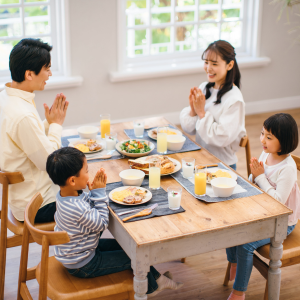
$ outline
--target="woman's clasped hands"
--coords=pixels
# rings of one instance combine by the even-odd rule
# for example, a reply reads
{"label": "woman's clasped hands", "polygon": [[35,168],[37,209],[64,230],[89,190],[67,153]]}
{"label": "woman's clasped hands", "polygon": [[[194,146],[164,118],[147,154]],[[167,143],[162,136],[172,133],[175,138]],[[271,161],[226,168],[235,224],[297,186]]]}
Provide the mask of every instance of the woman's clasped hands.
{"label": "woman's clasped hands", "polygon": [[202,89],[196,88],[198,87],[194,87],[190,89],[189,102],[191,110],[190,115],[193,116],[199,116],[199,118],[201,118],[205,117],[205,103],[206,99],[205,96],[201,90]]}

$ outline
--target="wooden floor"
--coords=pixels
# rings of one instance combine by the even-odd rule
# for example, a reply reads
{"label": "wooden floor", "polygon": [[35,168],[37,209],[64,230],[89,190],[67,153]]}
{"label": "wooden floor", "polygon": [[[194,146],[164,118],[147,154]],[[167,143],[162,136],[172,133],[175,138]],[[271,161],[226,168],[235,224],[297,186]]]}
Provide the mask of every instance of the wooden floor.
{"label": "wooden floor", "polygon": [[[159,271],[164,272],[167,270],[171,271],[175,280],[184,282],[184,287],[177,291],[164,291],[152,299],[157,300],[180,300],[226,300],[232,288],[232,282],[227,288],[222,285],[227,265],[225,250],[220,250],[187,258],[185,265],[178,261],[173,261],[155,266]],[[19,267],[20,247],[8,249],[7,256],[7,267],[5,282],[5,300],[16,300],[17,283]],[[295,266],[284,268],[282,270],[282,279],[280,300],[300,300],[300,288],[299,282],[300,270],[300,264]],[[271,113],[246,116],[246,127],[250,140],[252,155],[258,157],[262,153],[259,137],[263,122]],[[246,296],[246,300],[263,300],[265,281],[261,275],[254,269],[252,273]],[[30,251],[29,266],[34,266],[40,261],[40,247],[36,244],[30,244]],[[239,161],[237,167],[238,172],[243,176],[247,175],[244,149],[240,149],[238,153]],[[38,299],[38,283],[34,280],[30,282],[30,289],[34,299]],[[291,111],[285,111],[293,115],[300,127],[300,109],[296,109]],[[110,232],[104,232],[103,237],[110,237]],[[300,156],[300,146],[294,153]],[[50,249],[50,255],[53,255],[53,249]],[[298,176],[298,183],[300,186],[300,176]]]}

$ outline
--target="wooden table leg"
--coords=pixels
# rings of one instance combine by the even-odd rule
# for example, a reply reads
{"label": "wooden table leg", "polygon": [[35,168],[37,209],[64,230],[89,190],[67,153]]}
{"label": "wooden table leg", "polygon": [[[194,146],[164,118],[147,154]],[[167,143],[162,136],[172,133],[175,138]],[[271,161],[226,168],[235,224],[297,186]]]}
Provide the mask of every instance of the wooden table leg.
{"label": "wooden table leg", "polygon": [[268,299],[271,300],[279,300],[280,293],[281,275],[281,270],[280,268],[282,264],[280,259],[282,258],[283,250],[282,241],[280,242],[276,242],[274,237],[273,239],[272,237],[271,242],[270,252],[269,254],[271,259],[269,264],[268,279]]}
{"label": "wooden table leg", "polygon": [[148,285],[147,272],[144,276],[140,275],[134,275],[134,289],[135,293],[134,298],[136,300],[147,300],[147,296],[146,294],[148,289]]}

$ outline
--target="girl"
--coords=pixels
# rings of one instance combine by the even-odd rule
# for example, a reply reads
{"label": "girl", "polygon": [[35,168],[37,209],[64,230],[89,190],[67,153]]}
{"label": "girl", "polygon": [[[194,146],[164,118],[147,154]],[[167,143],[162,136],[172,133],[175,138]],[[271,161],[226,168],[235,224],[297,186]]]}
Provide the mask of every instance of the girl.
{"label": "girl", "polygon": [[[292,232],[300,218],[300,191],[297,182],[297,167],[290,153],[296,149],[298,145],[298,130],[296,122],[290,114],[279,113],[270,117],[264,122],[260,138],[263,150],[258,162],[257,158],[252,158],[250,166],[252,174],[250,175],[249,179],[254,182],[267,193],[293,210],[293,214],[289,216],[287,234],[288,235]],[[231,262],[230,280],[235,280],[232,293],[227,300],[244,300],[249,280],[253,265],[253,252],[258,248],[271,242],[269,238],[263,240],[226,249],[228,261]]]}
{"label": "girl", "polygon": [[180,120],[183,130],[191,134],[196,134],[196,142],[198,143],[234,169],[236,169],[237,158],[235,153],[239,148],[239,144],[242,137],[246,134],[245,125],[245,110],[243,97],[239,89],[241,75],[236,61],[234,48],[226,41],[219,40],[210,44],[201,57],[205,61],[204,68],[207,75],[208,82],[204,82],[197,88],[195,87],[190,90],[189,101],[189,106],[183,109],[180,115]]}

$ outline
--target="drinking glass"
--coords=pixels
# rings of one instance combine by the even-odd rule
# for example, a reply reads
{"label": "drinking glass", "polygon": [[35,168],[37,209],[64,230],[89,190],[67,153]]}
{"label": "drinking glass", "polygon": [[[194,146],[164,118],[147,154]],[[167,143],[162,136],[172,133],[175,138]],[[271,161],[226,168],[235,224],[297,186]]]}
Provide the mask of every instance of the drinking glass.
{"label": "drinking glass", "polygon": [[101,138],[105,138],[105,134],[108,133],[109,135],[110,131],[110,121],[111,115],[109,114],[101,114],[100,117],[100,124]]}
{"label": "drinking glass", "polygon": [[106,150],[114,150],[115,148],[116,143],[117,139],[117,133],[112,133],[112,132],[110,133],[106,133],[105,136],[106,146]]}
{"label": "drinking glass", "polygon": [[195,160],[194,158],[183,158],[182,161],[182,165],[183,177],[189,179],[187,178],[192,178],[194,176]]}
{"label": "drinking glass", "polygon": [[167,127],[158,127],[157,130],[157,152],[161,154],[166,154],[167,152]]}
{"label": "drinking glass", "polygon": [[195,168],[195,187],[194,191],[196,195],[201,196],[205,196],[206,192],[206,188],[207,172],[207,167],[202,165],[197,165]]}
{"label": "drinking glass", "polygon": [[143,138],[144,132],[144,121],[134,121],[134,133],[137,138]]}
{"label": "drinking glass", "polygon": [[169,209],[173,210],[177,210],[180,208],[182,192],[182,188],[180,187],[171,186],[170,188],[169,186],[167,190],[168,194],[168,199]]}
{"label": "drinking glass", "polygon": [[153,190],[157,190],[160,189],[160,183],[161,167],[160,160],[153,160],[153,161],[149,163],[149,188]]}

